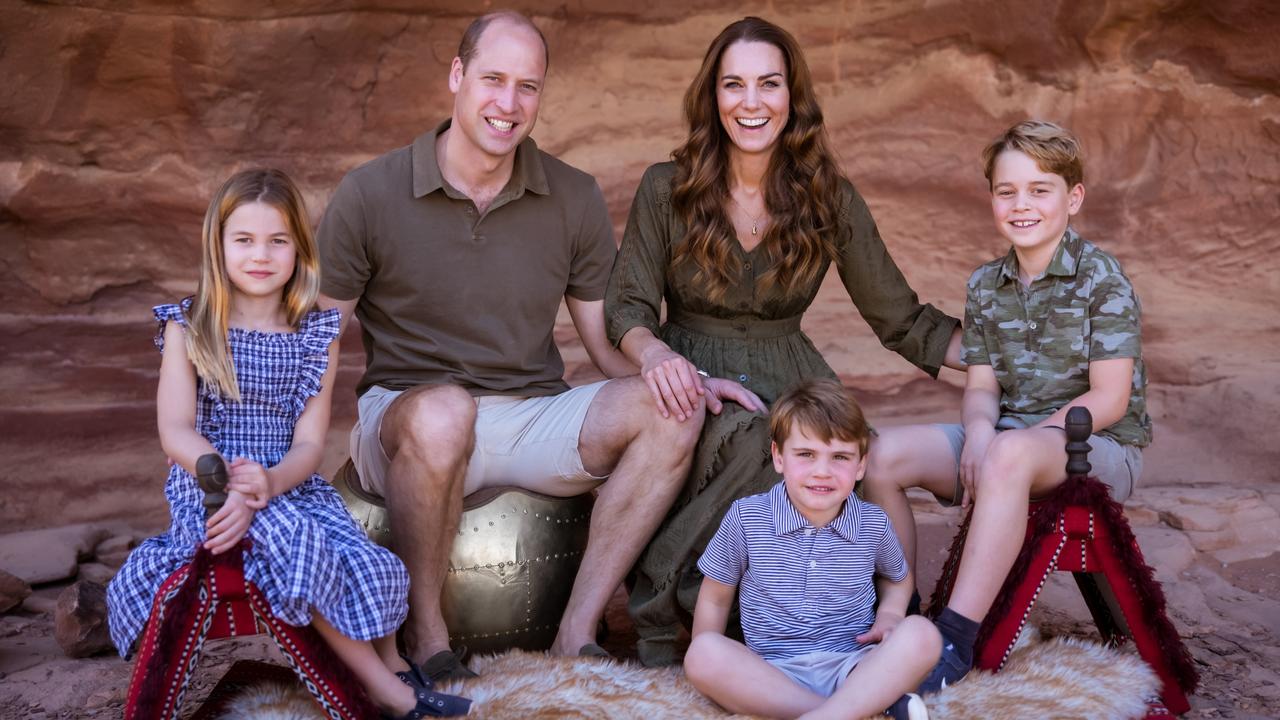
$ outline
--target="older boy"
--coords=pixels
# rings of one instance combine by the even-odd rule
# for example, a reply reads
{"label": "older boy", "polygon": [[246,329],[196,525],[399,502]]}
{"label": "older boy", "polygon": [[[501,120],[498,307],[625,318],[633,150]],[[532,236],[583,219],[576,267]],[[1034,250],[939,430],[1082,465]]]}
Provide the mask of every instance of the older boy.
{"label": "older boy", "polygon": [[909,559],[914,560],[914,525],[903,489],[919,486],[954,504],[975,504],[968,538],[949,604],[936,619],[945,641],[941,660],[919,690],[929,693],[959,679],[971,668],[974,638],[1020,549],[1024,537],[1029,499],[1045,494],[1065,481],[1065,415],[1070,406],[1087,406],[1095,422],[1090,459],[1095,476],[1110,487],[1113,498],[1124,501],[1141,473],[1141,449],[1151,442],[1151,424],[1145,407],[1145,372],[1141,357],[1139,302],[1117,260],[1068,228],[1068,219],[1080,210],[1085,193],[1079,143],[1072,134],[1051,122],[1025,121],[1010,128],[983,152],[997,229],[1013,246],[1007,254],[978,268],[969,279],[963,340],[967,375],[961,424],[886,429],[874,445],[867,484],[868,499],[881,505],[895,524]]}
{"label": "older boy", "polygon": [[[928,718],[920,697],[903,695],[916,686],[940,655],[940,635],[926,620],[903,617],[911,591],[905,558],[883,510],[850,495],[865,471],[869,428],[855,400],[843,386],[829,379],[804,382],[781,395],[771,412],[772,461],[784,480],[770,491],[734,502],[698,564],[705,577],[695,609],[692,641],[685,659],[685,672],[696,688],[730,711],[774,717],[860,718],[881,712],[892,703],[895,718]],[[735,592],[740,591],[739,601],[746,646],[723,635]]]}

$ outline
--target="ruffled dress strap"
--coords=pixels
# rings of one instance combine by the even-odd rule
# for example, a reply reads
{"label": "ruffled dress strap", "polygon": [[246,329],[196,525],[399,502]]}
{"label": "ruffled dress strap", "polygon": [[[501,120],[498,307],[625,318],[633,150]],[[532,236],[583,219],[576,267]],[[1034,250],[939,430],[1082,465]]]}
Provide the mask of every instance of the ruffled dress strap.
{"label": "ruffled dress strap", "polygon": [[302,412],[308,400],[320,392],[322,385],[322,379],[329,363],[329,346],[339,337],[341,317],[340,311],[335,308],[326,310],[313,311],[304,316],[299,330],[300,340],[304,349],[304,355],[299,368],[299,381],[291,400],[292,409],[298,414]]}
{"label": "ruffled dress strap", "polygon": [[153,307],[153,314],[158,324],[154,342],[157,349],[163,353],[164,349],[164,335],[167,323],[171,321],[176,321],[185,330],[187,326],[187,314],[194,298],[189,296],[176,304],[164,304]]}

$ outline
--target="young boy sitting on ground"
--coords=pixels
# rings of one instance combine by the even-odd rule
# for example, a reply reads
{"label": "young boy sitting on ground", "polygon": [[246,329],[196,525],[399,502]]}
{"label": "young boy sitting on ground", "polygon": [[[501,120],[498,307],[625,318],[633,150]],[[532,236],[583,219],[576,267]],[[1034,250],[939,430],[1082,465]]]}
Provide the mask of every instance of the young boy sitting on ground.
{"label": "young boy sitting on ground", "polygon": [[1120,502],[1130,495],[1142,469],[1141,448],[1150,443],[1151,427],[1145,404],[1145,372],[1141,358],[1140,307],[1132,286],[1115,258],[1081,237],[1067,222],[1080,209],[1085,193],[1079,143],[1072,134],[1051,122],[1025,121],[1010,128],[983,152],[997,230],[1012,246],[1007,254],[978,268],[969,279],[963,339],[967,376],[961,424],[884,428],[873,445],[866,487],[867,499],[882,506],[894,524],[910,563],[915,559],[915,527],[904,489],[918,486],[953,504],[975,505],[965,548],[949,602],[936,621],[945,641],[941,659],[919,690],[930,693],[958,680],[971,668],[975,636],[1023,545],[1029,501],[1065,482],[1065,416],[1070,406],[1085,406],[1091,411],[1095,433],[1090,439],[1092,472]]}
{"label": "young boy sitting on ground", "polygon": [[[941,639],[931,623],[919,617],[903,618],[911,592],[905,558],[883,510],[850,495],[865,472],[869,428],[849,390],[832,380],[805,381],[781,395],[771,412],[772,457],[784,480],[770,491],[735,501],[697,565],[705,576],[695,608],[692,641],[683,663],[687,676],[699,690],[732,712],[789,718],[859,718],[882,712],[893,703],[893,717],[917,720],[928,716],[920,697],[903,695],[917,686],[939,657]],[[746,646],[726,637],[723,633],[737,591]]]}

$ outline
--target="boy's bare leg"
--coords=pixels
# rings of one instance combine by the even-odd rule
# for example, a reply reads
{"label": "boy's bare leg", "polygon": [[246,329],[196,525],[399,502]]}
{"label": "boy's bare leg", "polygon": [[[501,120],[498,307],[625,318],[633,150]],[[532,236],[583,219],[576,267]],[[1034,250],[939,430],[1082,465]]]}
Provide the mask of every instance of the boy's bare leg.
{"label": "boy's bare leg", "polygon": [[1065,481],[1065,432],[1053,427],[1003,431],[992,441],[981,467],[974,493],[974,509],[962,558],[948,606],[957,613],[979,622],[985,617],[1023,545],[1030,498],[1045,494]]}
{"label": "boy's bare leg", "polygon": [[409,596],[410,616],[403,629],[408,655],[419,664],[438,652],[450,649],[448,629],[441,612],[441,592],[452,545],[462,513],[463,483],[473,446],[477,404],[467,392],[451,385],[418,386],[399,395],[384,414],[380,436],[384,449],[391,460],[385,491],[394,549],[408,569],[411,580]]}
{"label": "boy's bare leg", "polygon": [[941,636],[931,622],[919,616],[911,616],[904,619],[895,627],[887,639],[869,653],[857,664],[834,694],[818,708],[802,716],[805,720],[840,719],[852,720],[878,715],[908,692],[913,692],[938,659],[941,648]]}
{"label": "boy's bare leg", "polygon": [[317,613],[312,612],[312,625],[335,653],[354,674],[373,702],[385,711],[398,715],[406,714],[417,705],[413,689],[404,683],[388,668],[371,643],[355,640],[342,634]]}
{"label": "boy's bare leg", "polygon": [[940,428],[928,424],[883,428],[871,441],[867,455],[868,467],[863,483],[867,500],[881,507],[889,516],[910,568],[914,574],[917,556],[916,526],[905,490],[910,487],[921,487],[941,498],[952,499],[957,481],[957,465],[950,441]]}
{"label": "boy's bare leg", "polygon": [[639,377],[612,380],[597,393],[588,411],[578,442],[585,470],[594,475],[611,475],[600,489],[592,512],[587,547],[551,653],[559,655],[576,655],[584,645],[595,642],[598,624],[607,604],[667,512],[687,476],[693,450],[700,435],[705,405],[700,405],[693,417],[682,422],[659,416],[646,385]]}
{"label": "boy's bare leg", "polygon": [[772,717],[794,718],[822,706],[826,699],[797,683],[742,644],[715,632],[703,632],[694,638],[685,656],[684,669],[689,681],[701,692],[729,711],[736,713]]}

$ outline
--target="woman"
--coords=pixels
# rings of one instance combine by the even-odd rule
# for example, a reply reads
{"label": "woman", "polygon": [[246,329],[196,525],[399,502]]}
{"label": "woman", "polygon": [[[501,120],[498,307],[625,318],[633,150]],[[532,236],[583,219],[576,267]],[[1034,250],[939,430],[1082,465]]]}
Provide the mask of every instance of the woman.
{"label": "woman", "polygon": [[[725,28],[711,45],[683,103],[690,133],[671,161],[648,168],[637,193],[606,298],[608,336],[641,370],[663,413],[685,418],[705,396],[714,412],[725,392],[704,388],[702,376],[733,379],[767,403],[802,377],[837,377],[800,329],[801,315],[813,300],[832,261],[856,306],[885,346],[935,377],[942,364],[959,367],[959,321],[918,300],[885,249],[866,204],[840,172],[829,148],[810,76],[798,44],[784,29],[750,16]],[[630,609],[640,637],[640,659],[649,666],[676,662],[674,640],[693,610],[701,578],[695,563],[733,499],[764,491],[779,480],[768,458],[767,419],[742,405],[726,404],[720,413],[708,416],[684,491],[637,564]],[[667,321],[658,327],[662,301],[667,302]]]}

